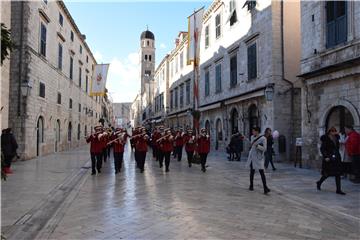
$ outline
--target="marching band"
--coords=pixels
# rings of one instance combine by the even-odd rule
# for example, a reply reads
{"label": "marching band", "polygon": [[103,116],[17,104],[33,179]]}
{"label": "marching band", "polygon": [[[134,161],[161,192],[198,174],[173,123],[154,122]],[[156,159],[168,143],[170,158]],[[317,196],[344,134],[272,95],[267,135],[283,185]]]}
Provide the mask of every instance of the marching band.
{"label": "marching band", "polygon": [[102,164],[106,162],[110,149],[113,149],[114,166],[115,174],[117,174],[121,171],[123,164],[125,147],[129,138],[131,149],[134,150],[134,156],[137,168],[140,168],[140,173],[144,173],[146,156],[149,145],[152,149],[152,155],[155,160],[159,162],[159,167],[162,168],[165,161],[165,171],[169,172],[171,153],[175,155],[180,163],[182,157],[182,153],[184,146],[187,156],[188,166],[191,167],[196,158],[200,158],[201,170],[206,173],[206,162],[207,156],[210,150],[210,137],[205,128],[201,129],[200,134],[197,135],[192,129],[187,129],[185,133],[182,128],[174,132],[170,129],[163,126],[155,127],[152,133],[148,133],[145,127],[137,127],[132,130],[131,137],[125,128],[120,128],[113,129],[100,126],[94,127],[95,132],[90,135],[85,137],[87,142],[90,143],[90,150],[92,174],[101,173]]}

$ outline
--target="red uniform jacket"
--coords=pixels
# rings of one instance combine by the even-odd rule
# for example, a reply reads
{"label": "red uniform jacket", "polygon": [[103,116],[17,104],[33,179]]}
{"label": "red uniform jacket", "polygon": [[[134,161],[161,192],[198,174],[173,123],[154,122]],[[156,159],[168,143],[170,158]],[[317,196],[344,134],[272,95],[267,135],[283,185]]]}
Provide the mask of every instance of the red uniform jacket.
{"label": "red uniform jacket", "polygon": [[200,136],[198,139],[197,144],[198,146],[197,151],[199,154],[202,153],[209,153],[210,151],[210,138],[204,137],[205,136]]}
{"label": "red uniform jacket", "polygon": [[144,139],[143,135],[141,138],[140,136],[136,138],[135,141],[135,147],[136,151],[141,152],[147,152],[147,141],[148,140]]}
{"label": "red uniform jacket", "polygon": [[196,144],[195,140],[194,142],[189,142],[189,141],[192,137],[192,135],[186,134],[184,135],[185,151],[188,152],[194,152],[196,148]]}
{"label": "red uniform jacket", "polygon": [[345,144],[345,147],[347,152],[349,156],[360,155],[360,134],[355,131],[353,131],[348,134],[348,138]]}
{"label": "red uniform jacket", "polygon": [[101,150],[99,151],[103,151],[107,146],[108,141],[109,143],[108,138],[107,136],[104,136],[100,138],[100,148]]}
{"label": "red uniform jacket", "polygon": [[161,141],[160,146],[162,151],[165,152],[172,152],[173,150],[173,140],[166,140],[168,139]]}
{"label": "red uniform jacket", "polygon": [[[124,151],[125,142],[120,141],[122,140],[118,140],[116,141],[112,144],[113,146],[113,151],[116,153],[123,153]],[[111,140],[115,140],[117,137],[118,136],[113,136],[112,135]]]}
{"label": "red uniform jacket", "polygon": [[182,136],[180,135],[181,136],[176,136],[175,139],[175,144],[178,148],[179,147],[184,145],[184,140]]}
{"label": "red uniform jacket", "polygon": [[153,132],[152,139],[152,146],[156,148],[157,148],[159,147],[159,143],[158,145],[157,140],[161,137],[161,133],[157,132],[155,132],[154,134]]}
{"label": "red uniform jacket", "polygon": [[98,154],[102,152],[101,145],[101,144],[96,135],[92,135],[88,137],[87,136],[86,142],[89,143],[90,141],[90,153],[94,154]]}

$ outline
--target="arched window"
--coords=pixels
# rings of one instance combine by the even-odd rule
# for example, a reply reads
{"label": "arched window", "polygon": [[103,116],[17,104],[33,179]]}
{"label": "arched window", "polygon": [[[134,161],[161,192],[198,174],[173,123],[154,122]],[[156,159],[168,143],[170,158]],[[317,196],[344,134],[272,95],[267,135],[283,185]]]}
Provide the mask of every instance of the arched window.
{"label": "arched window", "polygon": [[210,123],[208,119],[205,123],[205,128],[208,134],[209,133],[210,135],[210,129],[211,131],[210,127]]}
{"label": "arched window", "polygon": [[238,131],[238,111],[234,108],[231,113],[231,119],[230,117],[231,123],[231,129],[232,133],[231,131],[232,135],[237,129]]}
{"label": "arched window", "polygon": [[56,141],[59,142],[60,142],[60,136],[61,130],[60,125],[60,121],[58,118],[56,125]]}
{"label": "arched window", "polygon": [[145,60],[147,60],[147,55],[145,55]]}
{"label": "arched window", "polygon": [[223,139],[222,134],[223,136],[222,131],[222,126],[221,119],[218,119],[216,123],[216,138],[218,141],[222,141],[222,137]]}
{"label": "arched window", "polygon": [[326,122],[326,132],[330,127],[334,127],[339,131],[344,133],[344,129],[345,125],[354,125],[354,119],[351,113],[346,107],[342,106],[336,106],[331,109],[327,117]]}
{"label": "arched window", "polygon": [[77,140],[80,140],[81,128],[80,123],[78,124],[77,133]]}
{"label": "arched window", "polygon": [[72,138],[72,124],[73,123],[69,122],[68,127],[68,141],[71,142]]}
{"label": "arched window", "polygon": [[84,136],[87,136],[87,125],[85,125],[84,130]]}
{"label": "arched window", "polygon": [[261,127],[259,126],[258,111],[257,106],[254,104],[249,107],[249,129],[250,127],[249,132],[249,134],[250,136],[252,131],[251,131],[253,127]]}
{"label": "arched window", "polygon": [[149,39],[147,42],[147,46],[151,45],[150,44]]}
{"label": "arched window", "polygon": [[149,61],[151,62],[152,57],[153,56],[149,55]]}

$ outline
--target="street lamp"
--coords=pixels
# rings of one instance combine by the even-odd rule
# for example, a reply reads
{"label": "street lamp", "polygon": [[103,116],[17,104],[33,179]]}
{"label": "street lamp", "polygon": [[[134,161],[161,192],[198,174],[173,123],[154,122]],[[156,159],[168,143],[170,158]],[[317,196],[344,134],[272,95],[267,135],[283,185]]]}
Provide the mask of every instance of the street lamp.
{"label": "street lamp", "polygon": [[274,85],[276,84],[272,83],[271,83],[267,84],[267,85],[264,91],[266,100],[268,101],[272,101],[273,100],[274,92]]}
{"label": "street lamp", "polygon": [[30,95],[30,91],[32,87],[32,86],[29,81],[23,81],[21,85],[21,93],[23,97],[26,97]]}

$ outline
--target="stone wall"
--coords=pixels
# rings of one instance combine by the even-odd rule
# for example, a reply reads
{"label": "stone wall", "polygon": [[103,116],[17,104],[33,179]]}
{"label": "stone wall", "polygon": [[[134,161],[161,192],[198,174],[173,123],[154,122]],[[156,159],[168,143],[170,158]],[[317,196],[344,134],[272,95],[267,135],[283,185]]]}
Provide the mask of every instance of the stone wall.
{"label": "stone wall", "polygon": [[[101,110],[100,97],[88,97],[93,67],[96,62],[92,55],[85,46],[82,37],[70,22],[69,18],[59,4],[55,2],[40,2],[12,2],[12,27],[16,33],[14,39],[18,46],[23,45],[23,49],[21,58],[19,50],[15,51],[11,61],[11,103],[10,116],[15,136],[20,144],[19,152],[25,160],[37,156],[37,125],[40,117],[44,120],[44,140],[40,142],[38,155],[43,155],[76,147],[85,143],[85,134],[89,134],[100,118]],[[40,55],[40,23],[45,23],[47,30],[46,57]],[[29,96],[23,97],[19,92],[19,83],[26,80],[32,85]],[[62,69],[58,69],[58,43],[63,45]],[[70,55],[74,57],[73,80],[69,78]],[[45,84],[45,98],[39,96],[40,83]],[[45,21],[38,9],[42,9],[50,20],[50,22]],[[60,11],[65,21],[62,28],[58,22]],[[71,141],[68,141],[68,128],[70,121],[72,126]],[[74,32],[74,43],[70,38],[70,29]],[[21,14],[24,18],[24,28],[21,30]],[[79,86],[79,67],[81,67],[81,86]],[[56,138],[58,122],[60,126],[59,138]],[[58,92],[61,94],[61,104],[57,103]],[[88,75],[88,92],[86,92],[85,81]],[[21,75],[18,65],[21,61],[22,66]],[[20,33],[23,33],[23,39],[21,43]],[[78,139],[78,128],[80,124],[80,134]],[[72,101],[72,108],[70,108],[70,97]],[[89,114],[89,110],[93,110],[93,115]],[[20,14],[22,5],[24,13]],[[83,48],[80,54],[80,44]],[[59,34],[66,39],[61,39]]]}

